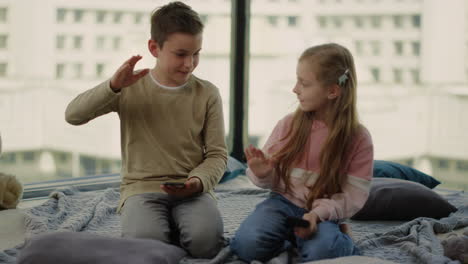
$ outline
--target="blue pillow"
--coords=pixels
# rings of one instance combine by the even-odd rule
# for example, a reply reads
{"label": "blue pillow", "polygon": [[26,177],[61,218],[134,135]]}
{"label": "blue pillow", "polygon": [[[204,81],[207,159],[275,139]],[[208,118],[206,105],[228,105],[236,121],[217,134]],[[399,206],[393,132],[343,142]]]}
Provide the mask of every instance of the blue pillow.
{"label": "blue pillow", "polygon": [[226,171],[225,172],[222,177],[219,183],[221,183],[226,182],[235,178],[240,175],[246,174],[245,173],[245,171],[247,167],[245,164],[230,156],[228,158]]}
{"label": "blue pillow", "polygon": [[374,177],[381,178],[393,178],[406,180],[419,183],[431,189],[435,187],[441,183],[441,182],[430,176],[420,171],[405,165],[399,164],[394,162],[379,160],[374,160],[374,169],[373,171]]}

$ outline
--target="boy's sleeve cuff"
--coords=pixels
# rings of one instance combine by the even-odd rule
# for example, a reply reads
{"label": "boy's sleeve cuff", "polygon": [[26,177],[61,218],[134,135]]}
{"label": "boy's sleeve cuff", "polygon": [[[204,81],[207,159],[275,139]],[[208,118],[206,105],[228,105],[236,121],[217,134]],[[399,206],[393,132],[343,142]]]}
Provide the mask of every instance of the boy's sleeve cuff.
{"label": "boy's sleeve cuff", "polygon": [[197,176],[191,176],[186,180],[190,180],[192,178],[198,178],[200,181],[202,185],[202,193],[204,193],[206,189],[206,187],[205,189],[206,184],[202,178]]}
{"label": "boy's sleeve cuff", "polygon": [[113,95],[117,95],[120,94],[121,90],[117,91],[115,91],[111,88],[110,83],[110,79],[109,79],[105,82],[106,90],[109,92]]}

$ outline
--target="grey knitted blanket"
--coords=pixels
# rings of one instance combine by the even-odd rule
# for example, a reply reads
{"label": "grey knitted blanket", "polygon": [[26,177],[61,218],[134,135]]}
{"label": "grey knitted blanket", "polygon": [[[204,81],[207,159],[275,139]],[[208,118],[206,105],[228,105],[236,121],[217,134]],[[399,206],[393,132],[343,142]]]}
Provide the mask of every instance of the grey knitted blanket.
{"label": "grey knitted blanket", "polygon": [[[354,240],[364,256],[369,256],[400,263],[456,263],[443,256],[443,249],[436,234],[449,232],[455,229],[468,227],[468,196],[462,192],[454,192],[445,196],[449,202],[456,206],[459,210],[448,217],[440,220],[428,218],[419,218],[409,222],[357,221],[349,221],[352,227]],[[120,236],[119,216],[115,213],[119,198],[119,189],[112,188],[100,191],[80,192],[72,188],[67,188],[54,191],[44,204],[26,210],[26,233],[27,239],[36,235],[60,231],[85,232],[97,235],[116,238]],[[226,244],[241,222],[254,208],[256,204],[263,200],[269,193],[265,190],[254,188],[237,188],[233,185],[222,184],[216,191],[218,198],[218,204],[224,220]],[[226,246],[214,259],[208,260],[193,259],[185,256],[180,263],[232,263],[242,263],[235,258]],[[18,254],[25,245],[19,245],[14,248],[0,252],[0,263],[15,264]],[[288,254],[284,253],[274,259],[268,263],[286,263]]]}

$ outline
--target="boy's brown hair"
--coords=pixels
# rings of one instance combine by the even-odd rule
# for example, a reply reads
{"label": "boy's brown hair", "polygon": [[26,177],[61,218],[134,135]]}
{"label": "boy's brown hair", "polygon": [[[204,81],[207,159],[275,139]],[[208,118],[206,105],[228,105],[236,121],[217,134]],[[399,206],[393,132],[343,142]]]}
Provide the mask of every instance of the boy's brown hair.
{"label": "boy's brown hair", "polygon": [[197,12],[195,11],[189,6],[179,1],[175,1],[158,8],[153,11],[151,17],[151,39],[157,42],[161,49],[170,34],[179,32],[180,33],[187,33],[192,35],[196,35],[203,32],[203,24]]}

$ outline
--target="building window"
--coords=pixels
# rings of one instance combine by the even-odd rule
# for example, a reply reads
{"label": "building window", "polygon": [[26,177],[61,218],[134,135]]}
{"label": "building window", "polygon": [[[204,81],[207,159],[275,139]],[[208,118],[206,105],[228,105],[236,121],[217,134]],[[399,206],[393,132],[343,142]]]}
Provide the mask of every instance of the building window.
{"label": "building window", "polygon": [[95,175],[96,173],[96,160],[92,158],[88,157],[82,157],[84,156],[80,157],[80,163],[85,172],[85,175]]}
{"label": "building window", "polygon": [[370,69],[371,75],[373,79],[374,82],[380,82],[380,72],[379,68],[375,67],[371,67]]}
{"label": "building window", "polygon": [[401,41],[395,41],[394,44],[395,54],[398,55],[403,55],[403,42]]}
{"label": "building window", "polygon": [[321,29],[322,27],[322,29],[326,28],[327,24],[327,20],[326,17],[322,16],[319,16],[317,19],[318,23]]}
{"label": "building window", "polygon": [[395,28],[402,28],[403,26],[403,16],[399,15],[395,15],[394,17],[393,15],[393,20]]}
{"label": "building window", "polygon": [[460,171],[468,171],[468,161],[458,161],[456,162],[457,166],[457,169]]}
{"label": "building window", "polygon": [[208,21],[208,15],[204,14],[201,14],[200,17],[201,20],[204,25],[206,25]]}
{"label": "building window", "polygon": [[278,24],[278,17],[276,16],[267,16],[267,20],[270,25],[274,27],[276,27]]}
{"label": "building window", "polygon": [[358,28],[362,28],[363,26],[363,18],[358,16],[356,16],[355,18],[354,16],[355,27]]}
{"label": "building window", "polygon": [[413,27],[418,28],[422,27],[421,26],[421,16],[419,15],[413,15],[412,17],[412,21]]}
{"label": "building window", "polygon": [[84,10],[74,10],[74,22],[77,23],[81,23],[83,20]]}
{"label": "building window", "polygon": [[373,28],[380,28],[381,24],[381,17],[379,16],[371,16],[370,18],[371,24]]}
{"label": "building window", "polygon": [[376,56],[380,55],[381,51],[381,46],[379,41],[371,41],[370,44],[372,52],[373,55]]}
{"label": "building window", "polygon": [[13,151],[12,153],[6,153],[2,154],[1,159],[2,163],[7,164],[15,164],[16,162],[16,155]]}
{"label": "building window", "polygon": [[0,49],[4,49],[8,47],[8,35],[2,34],[4,35],[0,35]]}
{"label": "building window", "polygon": [[64,78],[65,68],[65,64],[63,63],[60,63],[56,64],[56,79],[60,79]]}
{"label": "building window", "polygon": [[141,13],[135,13],[134,16],[134,20],[135,24],[141,24],[143,19],[143,14]]}
{"label": "building window", "polygon": [[111,173],[111,165],[110,161],[105,160],[101,162],[101,172],[102,174],[106,174]]}
{"label": "building window", "polygon": [[292,27],[296,27],[298,22],[298,17],[296,16],[289,16],[287,17],[288,25],[288,26]]}
{"label": "building window", "polygon": [[118,160],[114,162],[114,166],[118,168],[119,168],[119,171],[121,169],[122,165],[122,161],[120,160]]}
{"label": "building window", "polygon": [[413,83],[418,84],[422,83],[421,82],[420,77],[420,73],[419,69],[414,69],[410,70],[410,72],[412,77]]}
{"label": "building window", "polygon": [[398,83],[402,83],[402,70],[398,68],[394,68],[393,71],[394,78],[394,82],[400,84]]}
{"label": "building window", "polygon": [[68,162],[68,154],[64,152],[58,152],[60,153],[56,153],[55,156],[59,163],[63,164],[67,162]]}
{"label": "building window", "polygon": [[414,166],[414,160],[412,159],[407,159],[409,160],[405,160],[407,161],[405,162],[407,166],[412,167]]}
{"label": "building window", "polygon": [[35,152],[29,151],[25,152],[22,153],[23,159],[23,161],[28,161],[26,162],[34,161],[35,159]]}
{"label": "building window", "polygon": [[413,53],[415,56],[419,56],[420,54],[420,42],[418,41],[414,41],[416,42],[412,42],[412,47]]}
{"label": "building window", "polygon": [[364,53],[363,46],[363,42],[360,40],[356,40],[355,43],[355,49],[357,54],[359,55],[363,55]]}
{"label": "building window", "polygon": [[65,22],[66,18],[66,9],[62,8],[58,8],[60,9],[57,9],[56,17],[56,21],[59,23],[61,23]]}
{"label": "building window", "polygon": [[104,72],[104,65],[103,63],[99,63],[97,64],[96,65],[96,77],[102,77]]}
{"label": "building window", "polygon": [[5,77],[7,76],[7,72],[8,64],[6,63],[0,63],[0,77]]}
{"label": "building window", "polygon": [[74,78],[78,79],[82,78],[83,70],[83,65],[80,63],[76,63],[73,65],[74,77]]}
{"label": "building window", "polygon": [[113,22],[116,24],[120,24],[122,21],[123,13],[121,12],[116,12],[115,14],[114,12]]}
{"label": "building window", "polygon": [[83,37],[81,36],[74,36],[73,45],[74,49],[81,49],[82,47]]}
{"label": "building window", "polygon": [[103,50],[105,47],[105,36],[98,36],[96,39],[96,49],[99,50]]}
{"label": "building window", "polygon": [[0,22],[3,23],[7,22],[7,17],[8,9],[5,7],[1,8],[0,9]]}
{"label": "building window", "polygon": [[443,169],[449,169],[449,161],[445,159],[438,159],[437,162],[438,168]]}
{"label": "building window", "polygon": [[97,11],[96,16],[96,23],[101,24],[105,22],[106,12],[102,10],[98,10],[100,11]]}
{"label": "building window", "polygon": [[113,42],[113,46],[114,50],[119,50],[121,46],[121,37],[117,37],[119,36],[115,37],[114,36]]}
{"label": "building window", "polygon": [[65,47],[65,39],[66,39],[64,35],[57,35],[56,38],[56,49],[59,50],[63,50]]}
{"label": "building window", "polygon": [[333,19],[332,20],[335,27],[336,28],[341,28],[342,26],[342,24],[343,22],[341,17],[333,17]]}

